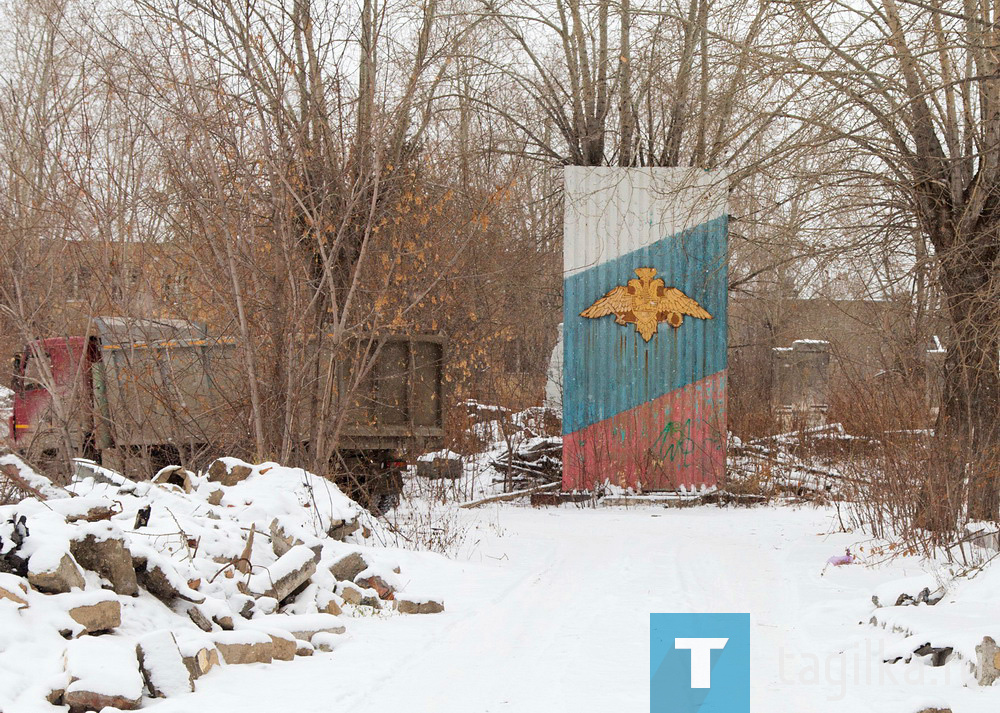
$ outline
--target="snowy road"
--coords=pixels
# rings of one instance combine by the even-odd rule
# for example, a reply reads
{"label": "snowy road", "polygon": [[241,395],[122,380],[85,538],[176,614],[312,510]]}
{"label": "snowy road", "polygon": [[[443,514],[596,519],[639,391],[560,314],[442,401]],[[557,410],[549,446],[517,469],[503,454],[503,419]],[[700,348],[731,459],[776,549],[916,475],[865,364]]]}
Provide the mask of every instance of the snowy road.
{"label": "snowy road", "polygon": [[424,553],[403,553],[399,558],[404,574],[417,574],[411,588],[443,594],[447,611],[442,615],[356,619],[348,620],[349,633],[335,653],[264,666],[227,667],[199,680],[197,694],[154,704],[155,711],[214,711],[220,713],[367,711],[443,712],[560,711],[648,711],[649,612],[751,612],[753,623],[753,710],[762,712],[863,711],[913,713],[930,704],[946,704],[965,713],[1000,709],[1000,690],[963,688],[959,664],[933,669],[917,664],[882,665],[879,646],[900,639],[860,624],[871,616],[870,592],[879,582],[919,572],[914,562],[875,570],[855,565],[820,574],[825,559],[857,541],[855,536],[836,532],[830,512],[816,509],[533,509],[504,507],[465,514],[470,528],[462,559],[455,561]]}

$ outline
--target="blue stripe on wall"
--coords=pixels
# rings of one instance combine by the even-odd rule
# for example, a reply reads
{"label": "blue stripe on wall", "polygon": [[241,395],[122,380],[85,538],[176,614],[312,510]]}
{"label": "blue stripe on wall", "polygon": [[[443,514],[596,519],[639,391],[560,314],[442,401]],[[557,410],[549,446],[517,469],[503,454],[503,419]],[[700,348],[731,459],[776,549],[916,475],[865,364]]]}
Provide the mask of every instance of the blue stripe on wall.
{"label": "blue stripe on wall", "polygon": [[[566,278],[564,285],[564,361],[563,434],[568,434],[628,410],[726,368],[727,364],[727,216],[723,216]],[[625,285],[638,267],[655,267],[667,286],[677,287],[700,303],[714,318],[707,321],[686,316],[679,330],[663,322],[647,344],[631,325],[616,325],[613,315],[596,319],[581,318],[580,313],[617,285]]]}

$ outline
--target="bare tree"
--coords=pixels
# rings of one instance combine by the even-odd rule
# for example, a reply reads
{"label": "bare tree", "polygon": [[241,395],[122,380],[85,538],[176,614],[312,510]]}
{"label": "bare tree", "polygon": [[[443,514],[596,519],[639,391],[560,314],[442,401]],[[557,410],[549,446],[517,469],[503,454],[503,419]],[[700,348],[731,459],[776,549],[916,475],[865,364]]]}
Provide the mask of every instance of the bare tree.
{"label": "bare tree", "polygon": [[[994,415],[1000,403],[997,267],[1000,244],[1000,103],[995,36],[998,9],[991,4],[884,0],[856,7],[824,2],[789,6],[789,12],[807,33],[793,53],[771,53],[767,58],[814,83],[818,91],[790,115],[819,130],[818,138],[842,157],[839,192],[860,209],[868,204],[873,231],[886,240],[902,234],[917,246],[915,268],[923,280],[932,258],[951,329],[946,366],[946,392],[938,430],[940,437],[960,439],[966,446],[958,451],[954,468],[970,477],[968,508],[970,517],[994,520],[998,515],[998,489],[991,467],[1000,444],[1000,428]],[[930,493],[928,507],[938,497]]]}

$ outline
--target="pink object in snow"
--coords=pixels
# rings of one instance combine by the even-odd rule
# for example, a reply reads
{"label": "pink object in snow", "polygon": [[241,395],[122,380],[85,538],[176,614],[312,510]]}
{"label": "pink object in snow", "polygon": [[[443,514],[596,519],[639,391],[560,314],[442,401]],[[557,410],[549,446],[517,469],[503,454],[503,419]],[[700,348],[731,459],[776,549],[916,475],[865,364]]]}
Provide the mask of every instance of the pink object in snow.
{"label": "pink object in snow", "polygon": [[833,556],[828,559],[827,564],[837,566],[847,565],[851,564],[855,561],[855,557],[848,551],[847,550],[844,555]]}

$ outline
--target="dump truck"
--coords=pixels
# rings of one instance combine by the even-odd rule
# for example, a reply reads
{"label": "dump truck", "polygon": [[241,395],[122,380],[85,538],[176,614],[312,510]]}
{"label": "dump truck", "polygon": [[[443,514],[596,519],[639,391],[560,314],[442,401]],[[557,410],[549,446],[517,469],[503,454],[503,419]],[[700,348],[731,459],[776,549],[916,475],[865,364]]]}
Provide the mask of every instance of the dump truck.
{"label": "dump truck", "polygon": [[[204,324],[179,320],[97,318],[95,335],[49,338],[30,342],[13,358],[13,410],[10,420],[10,436],[17,450],[36,463],[72,451],[116,470],[153,472],[160,466],[181,461],[198,468],[219,455],[239,455],[226,447],[248,442],[251,432],[247,417],[247,379],[237,340],[211,336]],[[337,449],[328,471],[349,494],[378,510],[398,501],[406,455],[441,446],[443,439],[442,410],[442,371],[444,340],[436,335],[394,334],[355,340],[369,356],[363,369],[343,354],[358,353],[357,349],[311,355],[316,371],[305,396],[295,404],[294,459],[304,466],[315,464],[307,461],[318,406],[330,410],[331,401],[343,397],[341,426],[337,430]],[[324,342],[305,335],[300,339],[304,349],[326,349]]]}

